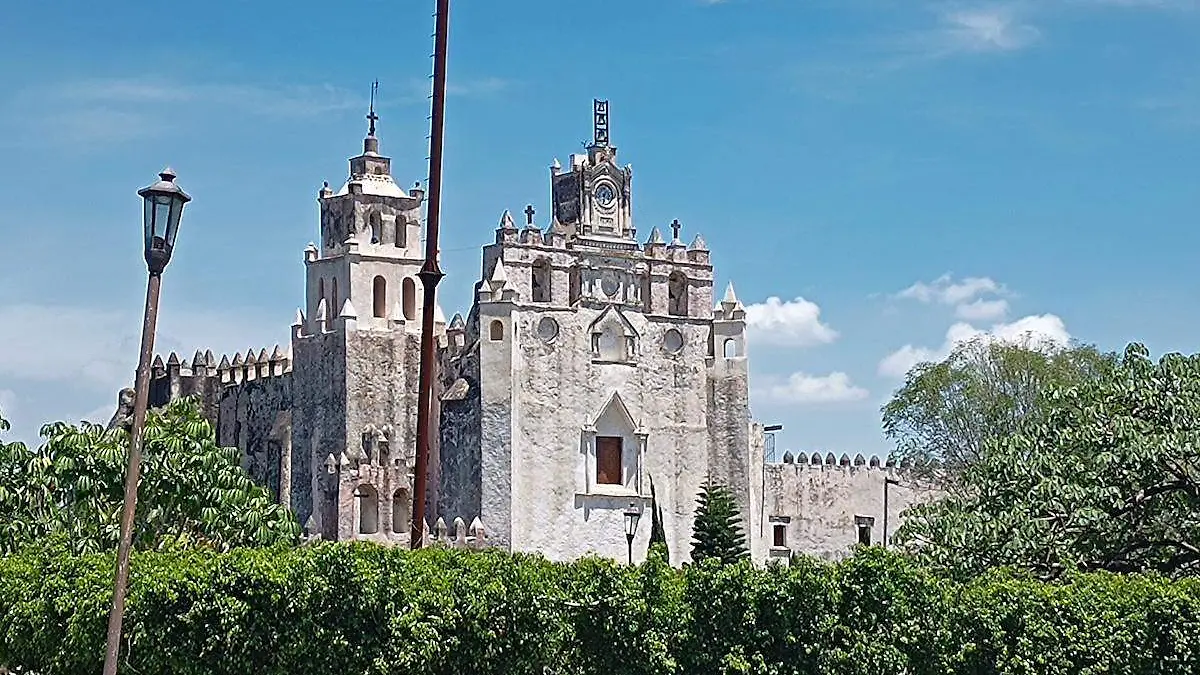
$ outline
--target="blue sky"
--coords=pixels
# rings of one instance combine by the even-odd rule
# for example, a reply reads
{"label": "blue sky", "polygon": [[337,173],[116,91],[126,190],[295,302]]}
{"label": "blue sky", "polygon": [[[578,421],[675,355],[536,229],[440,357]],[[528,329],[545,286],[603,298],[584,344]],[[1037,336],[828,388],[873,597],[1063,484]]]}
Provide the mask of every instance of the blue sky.
{"label": "blue sky", "polygon": [[[686,239],[701,231],[712,249],[720,286],[731,279],[750,310],[754,411],[762,421],[784,423],[780,449],[885,453],[878,412],[911,362],[940,355],[953,340],[984,330],[1001,336],[1027,329],[1116,349],[1137,339],[1156,352],[1196,350],[1200,192],[1193,185],[1200,140],[1200,6],[1169,0],[1048,0],[1002,3],[907,0],[612,0],[604,2],[455,2],[452,21],[445,185],[442,303],[448,313],[465,310],[486,244],[503,209],[546,204],[548,163],[576,151],[589,135],[592,97],[612,101],[612,139],[635,169],[635,220],[641,232],[680,218]],[[341,184],[349,157],[360,148],[369,83],[380,79],[381,143],[401,184],[424,179],[433,2],[215,1],[171,4],[169,16],[155,17],[144,3],[7,3],[0,26],[0,63],[9,64],[0,97],[0,234],[0,402],[18,438],[32,440],[45,420],[106,419],[134,365],[144,287],[138,190],[169,162],[196,200],[188,207],[176,256],[164,279],[161,349],[232,351],[284,343],[302,292],[302,249],[317,233],[315,196],[323,180]]]}

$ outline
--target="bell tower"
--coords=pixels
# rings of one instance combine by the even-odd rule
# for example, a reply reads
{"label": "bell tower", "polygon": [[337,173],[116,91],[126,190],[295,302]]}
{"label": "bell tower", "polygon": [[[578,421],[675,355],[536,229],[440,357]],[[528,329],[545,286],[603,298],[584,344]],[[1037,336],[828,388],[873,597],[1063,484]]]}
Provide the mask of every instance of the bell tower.
{"label": "bell tower", "polygon": [[593,103],[593,138],[585,154],[570,156],[568,169],[564,172],[556,160],[551,168],[552,196],[552,217],[565,231],[569,239],[574,236],[604,239],[634,240],[636,235],[632,220],[631,193],[632,165],[620,167],[617,162],[617,148],[610,143],[609,112],[609,101],[596,99]]}
{"label": "bell tower", "polygon": [[[293,364],[292,495],[308,495],[292,505],[300,520],[329,540],[360,539],[406,543],[409,537],[410,471],[415,438],[416,385],[419,363],[421,299],[418,276],[423,260],[420,242],[423,189],[403,190],[392,177],[390,159],[380,154],[374,84],[361,153],[349,159],[349,177],[337,193],[326,184],[319,192],[320,244],[312,243],[305,249],[306,305],[298,312],[292,335]],[[435,331],[444,335],[446,320],[436,311]]]}

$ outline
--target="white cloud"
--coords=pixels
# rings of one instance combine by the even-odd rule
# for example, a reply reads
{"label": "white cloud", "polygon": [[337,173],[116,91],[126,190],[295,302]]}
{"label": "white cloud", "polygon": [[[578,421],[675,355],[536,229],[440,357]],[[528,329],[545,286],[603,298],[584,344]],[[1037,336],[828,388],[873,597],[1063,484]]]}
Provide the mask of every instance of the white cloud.
{"label": "white cloud", "polygon": [[770,297],[764,302],[746,306],[747,325],[752,341],[759,344],[772,344],[780,346],[806,346],[831,343],[838,337],[838,333],[820,320],[820,309],[818,305],[801,297],[785,302],[777,297]]}
{"label": "white cloud", "polygon": [[941,358],[939,351],[923,347],[917,347],[910,344],[904,346],[888,355],[881,360],[878,367],[879,374],[889,377],[902,378],[914,366],[919,363],[936,361]]}
{"label": "white cloud", "polygon": [[1045,347],[1061,347],[1069,344],[1071,337],[1060,317],[1052,314],[1027,316],[1012,322],[995,324],[989,329],[979,329],[966,322],[957,323],[948,328],[944,343],[936,349],[911,345],[906,345],[883,358],[878,365],[879,375],[901,379],[917,363],[942,360],[959,344],[978,338]]}
{"label": "white cloud", "polygon": [[967,277],[956,281],[951,274],[945,274],[930,282],[918,282],[896,294],[897,298],[910,299],[929,304],[938,304],[954,307],[957,318],[969,321],[998,321],[1007,316],[1009,305],[1008,301],[994,296],[1010,295],[1004,285],[989,277]]}
{"label": "white cloud", "polygon": [[973,302],[957,305],[955,312],[957,317],[969,321],[985,321],[998,320],[1006,316],[1009,308],[1007,300],[1002,299],[994,300],[977,299]]}
{"label": "white cloud", "polygon": [[1011,9],[994,7],[952,11],[948,12],[939,17],[943,26],[938,34],[941,49],[948,52],[1002,52],[1019,50],[1035,42],[1040,36],[1040,31],[1032,25],[1021,21]]}
{"label": "white cloud", "polygon": [[778,403],[793,404],[807,404],[857,401],[865,398],[870,394],[867,390],[853,384],[849,376],[843,372],[835,372],[822,376],[817,376],[797,371],[781,381],[768,379],[767,383],[756,391],[767,400]]}
{"label": "white cloud", "polygon": [[944,274],[930,283],[918,282],[898,293],[898,297],[917,300],[926,303],[938,303],[948,305],[954,305],[970,301],[982,295],[995,294],[1002,294],[1006,292],[1003,286],[989,277],[968,277],[956,282],[950,274]]}

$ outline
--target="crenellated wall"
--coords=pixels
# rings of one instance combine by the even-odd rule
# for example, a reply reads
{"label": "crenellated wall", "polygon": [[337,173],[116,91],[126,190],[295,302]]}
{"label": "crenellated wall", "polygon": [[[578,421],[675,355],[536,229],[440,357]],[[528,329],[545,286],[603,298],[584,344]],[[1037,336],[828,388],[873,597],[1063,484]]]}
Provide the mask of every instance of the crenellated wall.
{"label": "crenellated wall", "polygon": [[272,351],[248,349],[245,354],[223,355],[218,361],[211,351],[197,352],[191,361],[181,359],[173,351],[166,360],[157,355],[151,369],[150,406],[159,407],[182,397],[198,395],[202,412],[216,430],[216,443],[226,447],[234,446],[242,449],[242,465],[256,482],[270,489],[276,500],[289,500],[290,456],[290,413],[292,405],[291,357],[276,344]]}
{"label": "crenellated wall", "polygon": [[[881,461],[878,457],[865,458],[860,454],[852,459],[845,453],[839,458],[831,453],[794,456],[788,451],[781,462],[763,465],[763,485],[762,524],[757,533],[770,559],[788,558],[796,552],[832,560],[849,555],[860,540],[860,528],[864,528],[871,544],[883,542],[884,513],[883,509],[885,480],[889,478],[897,482],[888,486],[888,537],[892,536],[903,521],[903,511],[911,505],[929,500],[936,496],[936,491],[911,479],[907,467]],[[777,525],[783,528],[783,546],[778,546],[774,536]]]}

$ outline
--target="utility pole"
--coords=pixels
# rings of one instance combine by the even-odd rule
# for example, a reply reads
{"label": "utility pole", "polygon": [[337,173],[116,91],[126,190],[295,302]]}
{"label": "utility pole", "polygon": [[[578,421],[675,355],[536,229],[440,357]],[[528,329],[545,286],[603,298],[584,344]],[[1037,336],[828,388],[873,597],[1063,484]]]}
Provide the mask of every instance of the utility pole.
{"label": "utility pole", "polygon": [[438,264],[440,210],[442,189],[442,159],[444,128],[447,56],[449,0],[437,0],[432,101],[430,161],[425,260],[418,275],[423,285],[423,297],[420,352],[416,459],[414,468],[411,549],[421,548],[425,529],[426,486],[432,433],[435,428],[431,421],[433,381],[436,366],[435,357],[434,323],[437,285],[444,276]]}

